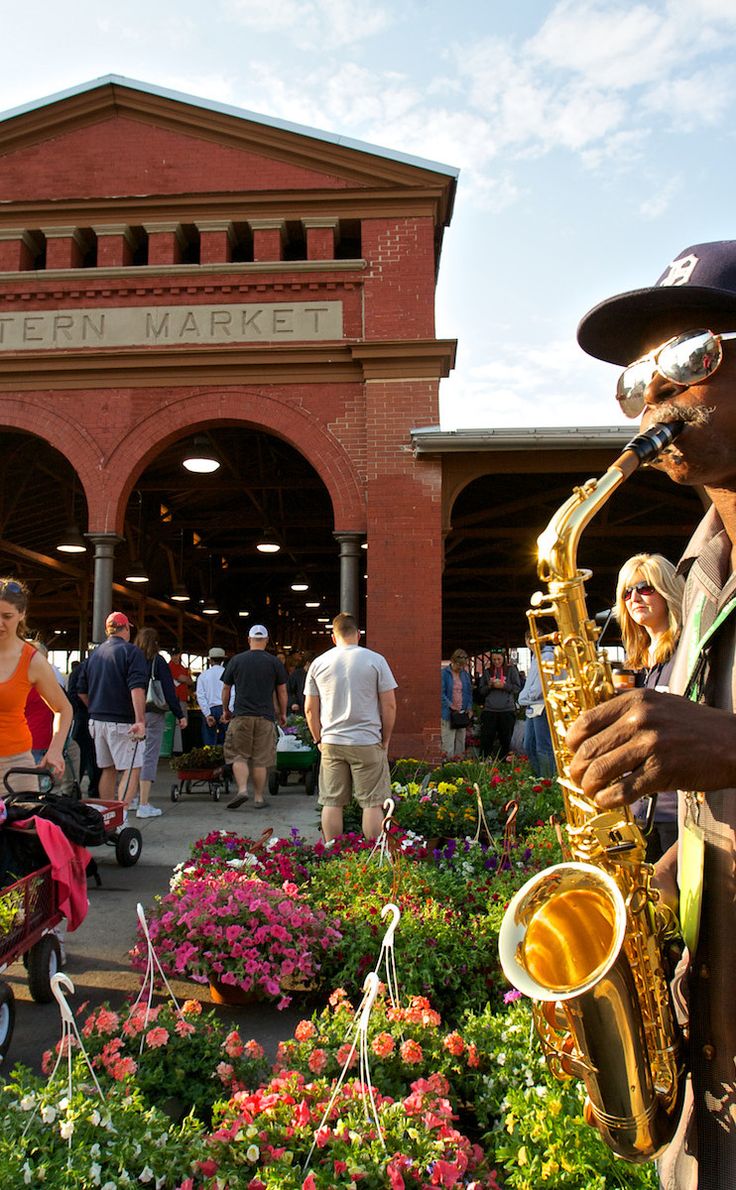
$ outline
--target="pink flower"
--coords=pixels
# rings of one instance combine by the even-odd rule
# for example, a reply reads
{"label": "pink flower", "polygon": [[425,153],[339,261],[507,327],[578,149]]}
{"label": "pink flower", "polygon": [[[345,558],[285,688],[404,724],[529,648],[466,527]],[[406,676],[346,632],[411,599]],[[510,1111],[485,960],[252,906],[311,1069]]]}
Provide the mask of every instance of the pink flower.
{"label": "pink flower", "polygon": [[302,1184],[302,1190],[317,1190],[315,1179],[313,1173],[310,1172],[304,1180]]}
{"label": "pink flower", "polygon": [[216,1068],[216,1072],[222,1083],[227,1086],[232,1080],[234,1073],[234,1069],[231,1064],[224,1062],[220,1062]]}
{"label": "pink flower", "polygon": [[245,1044],[244,1050],[247,1057],[251,1059],[262,1059],[264,1056],[264,1049],[256,1040],[252,1039]]}
{"label": "pink flower", "polygon": [[383,1032],[376,1036],[371,1044],[372,1051],[378,1056],[382,1058],[387,1058],[394,1052],[395,1046],[394,1038],[388,1032]]}
{"label": "pink flower", "polygon": [[233,1030],[227,1036],[223,1044],[223,1048],[229,1057],[234,1058],[241,1056],[244,1051],[244,1045],[237,1030]]}
{"label": "pink flower", "polygon": [[192,1015],[195,1016],[200,1015],[202,1011],[202,1005],[198,1000],[190,999],[185,1001],[182,1008],[182,1012],[184,1016]]}
{"label": "pink flower", "polygon": [[310,1021],[302,1020],[296,1027],[294,1035],[297,1041],[302,1042],[309,1040],[317,1035],[317,1030],[314,1024]]}
{"label": "pink flower", "polygon": [[131,1057],[124,1057],[118,1059],[113,1065],[110,1072],[114,1080],[121,1081],[127,1077],[135,1074],[137,1069],[137,1065]]}
{"label": "pink flower", "polygon": [[159,1048],[167,1044],[169,1040],[169,1034],[167,1030],[161,1026],[157,1026],[147,1032],[146,1039],[146,1044],[152,1048]]}
{"label": "pink flower", "polygon": [[400,1054],[403,1061],[411,1065],[418,1064],[423,1061],[423,1054],[420,1044],[410,1039],[403,1042],[400,1048]]}
{"label": "pink flower", "polygon": [[474,1043],[469,1043],[467,1051],[467,1062],[469,1067],[476,1068],[480,1066],[480,1059],[477,1048]]}
{"label": "pink flower", "polygon": [[447,1035],[443,1040],[443,1048],[453,1056],[458,1057],[462,1055],[465,1048],[465,1044],[460,1034],[456,1031]]}
{"label": "pink flower", "polygon": [[522,993],[515,989],[511,989],[511,990],[504,994],[504,1003],[507,1004],[511,1003],[521,998]]}
{"label": "pink flower", "polygon": [[180,1036],[190,1036],[196,1032],[195,1026],[190,1022],[182,1019],[178,1019],[175,1026],[176,1033]]}
{"label": "pink flower", "polygon": [[350,1043],[346,1043],[341,1046],[336,1055],[338,1064],[343,1067],[350,1058],[349,1066],[352,1067],[357,1064],[358,1058],[356,1050]]}
{"label": "pink flower", "polygon": [[309,1069],[315,1074],[320,1074],[326,1067],[328,1059],[326,1052],[322,1049],[314,1049],[310,1055],[308,1062]]}

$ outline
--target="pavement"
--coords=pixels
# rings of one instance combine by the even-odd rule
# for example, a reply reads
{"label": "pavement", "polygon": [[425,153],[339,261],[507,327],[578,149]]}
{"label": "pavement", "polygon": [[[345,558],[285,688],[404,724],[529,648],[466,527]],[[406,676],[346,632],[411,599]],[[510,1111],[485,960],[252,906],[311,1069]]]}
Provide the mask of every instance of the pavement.
{"label": "pavement", "polygon": [[[215,803],[205,790],[184,795],[175,804],[170,797],[175,778],[165,759],[160,761],[158,778],[152,789],[151,802],[163,810],[161,817],[138,819],[131,813],[127,824],[139,828],[143,839],[140,857],[135,867],[120,867],[113,847],[105,846],[92,850],[102,881],[100,888],[88,881],[89,911],[80,928],[67,936],[65,972],[74,983],[75,993],[68,998],[73,1009],[87,999],[92,1007],[105,999],[118,1006],[139,989],[140,977],[130,966],[128,952],[135,940],[138,902],[146,909],[157,894],[166,894],[173,866],[186,858],[193,842],[214,829],[233,829],[257,839],[265,828],[272,828],[274,836],[287,836],[294,827],[308,840],[316,840],[319,834],[319,814],[315,796],[307,796],[299,773],[292,773],[275,797],[266,793],[266,811],[253,809],[252,800],[234,811],[227,809],[228,795]],[[60,1038],[60,1015],[56,1003],[41,1005],[30,998],[24,966],[19,959],[1,977],[13,988],[16,1004],[15,1031],[1,1071],[5,1075],[17,1062],[39,1071],[42,1053]],[[225,1019],[236,1022],[247,1039],[255,1037],[273,1057],[278,1041],[291,1036],[300,1018],[311,1015],[312,1007],[296,1005],[279,1012],[272,1004],[254,1004],[241,1008],[216,1008]],[[177,999],[197,998],[210,1007],[208,990],[202,985],[172,979],[171,984]]]}

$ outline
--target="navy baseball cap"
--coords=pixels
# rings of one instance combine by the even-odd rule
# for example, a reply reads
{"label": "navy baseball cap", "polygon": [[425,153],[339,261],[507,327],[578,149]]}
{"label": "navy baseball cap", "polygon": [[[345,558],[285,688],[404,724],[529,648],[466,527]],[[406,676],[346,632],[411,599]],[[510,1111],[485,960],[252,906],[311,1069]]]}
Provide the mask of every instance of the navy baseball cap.
{"label": "navy baseball cap", "polygon": [[717,241],[688,247],[672,260],[652,287],[626,292],[603,301],[590,310],[580,322],[577,334],[579,344],[589,355],[611,363],[626,365],[642,357],[651,348],[653,335],[666,326],[667,320],[671,315],[687,311],[698,323],[684,329],[726,329],[708,325],[711,315],[736,314],[736,241]]}

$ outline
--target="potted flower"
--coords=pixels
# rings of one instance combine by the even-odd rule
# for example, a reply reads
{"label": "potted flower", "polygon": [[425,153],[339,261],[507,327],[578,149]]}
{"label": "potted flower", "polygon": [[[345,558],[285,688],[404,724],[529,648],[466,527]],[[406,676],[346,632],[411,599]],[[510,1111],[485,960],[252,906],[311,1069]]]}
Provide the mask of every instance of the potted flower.
{"label": "potted flower", "polygon": [[[278,888],[233,868],[198,876],[184,876],[174,891],[159,899],[148,916],[149,934],[165,973],[208,985],[216,1002],[239,992],[249,998],[278,1000],[278,1008],[286,1008],[290,1002],[288,991],[317,984],[324,954],[342,938],[324,911],[311,908],[294,884],[285,882]],[[142,971],[146,965],[147,949],[139,926],[138,942],[131,952],[134,967]]]}
{"label": "potted flower", "polygon": [[[160,1107],[177,1122],[191,1111],[209,1125],[214,1101],[244,1089],[255,1089],[267,1076],[269,1069],[262,1046],[253,1039],[247,1041],[212,1011],[204,1011],[198,1000],[187,1000],[179,1012],[171,999],[161,1004],[148,1006],[143,1000],[127,1010],[117,1011],[104,1002],[86,1017],[81,1028],[83,1044],[101,1084],[136,1086],[147,1106]],[[54,1067],[59,1046],[55,1051],[47,1050],[42,1059],[42,1069],[46,1074]],[[87,1007],[83,1004],[76,1014],[81,1017]]]}
{"label": "potted flower", "polygon": [[224,765],[224,751],[222,746],[206,745],[172,757],[170,761],[171,768],[178,773],[180,779],[204,779],[211,778],[217,769]]}

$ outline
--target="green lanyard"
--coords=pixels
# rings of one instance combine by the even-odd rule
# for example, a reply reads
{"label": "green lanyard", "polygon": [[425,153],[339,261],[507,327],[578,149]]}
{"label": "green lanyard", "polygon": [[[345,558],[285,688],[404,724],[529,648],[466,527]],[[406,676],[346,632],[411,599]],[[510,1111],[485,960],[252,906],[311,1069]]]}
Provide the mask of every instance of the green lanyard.
{"label": "green lanyard", "polygon": [[701,594],[693,616],[693,624],[694,630],[688,651],[687,664],[687,670],[688,676],[684,694],[693,701],[698,700],[697,670],[702,658],[703,650],[736,607],[736,596],[725,605],[705,634],[701,637],[702,616],[707,596]]}

